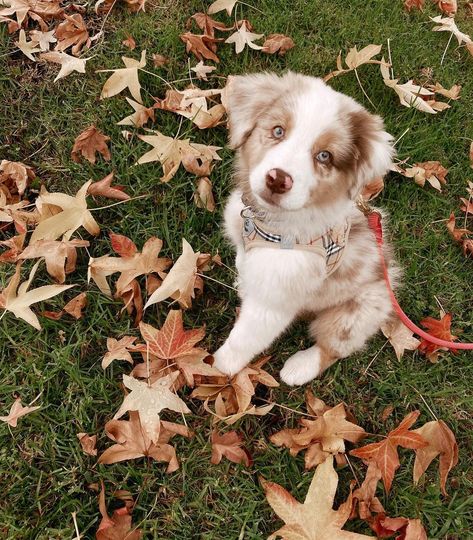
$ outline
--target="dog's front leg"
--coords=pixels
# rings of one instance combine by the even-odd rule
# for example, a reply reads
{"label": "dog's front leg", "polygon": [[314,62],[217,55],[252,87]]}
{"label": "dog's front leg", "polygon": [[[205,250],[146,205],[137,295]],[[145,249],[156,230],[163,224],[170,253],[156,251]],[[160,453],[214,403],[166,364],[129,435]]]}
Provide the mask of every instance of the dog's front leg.
{"label": "dog's front leg", "polygon": [[242,369],[258,354],[265,350],[289,325],[295,317],[296,313],[286,306],[270,305],[262,303],[255,298],[245,297],[242,303],[240,313],[234,327],[226,341],[214,355],[215,360],[214,366],[225,374],[234,375]]}

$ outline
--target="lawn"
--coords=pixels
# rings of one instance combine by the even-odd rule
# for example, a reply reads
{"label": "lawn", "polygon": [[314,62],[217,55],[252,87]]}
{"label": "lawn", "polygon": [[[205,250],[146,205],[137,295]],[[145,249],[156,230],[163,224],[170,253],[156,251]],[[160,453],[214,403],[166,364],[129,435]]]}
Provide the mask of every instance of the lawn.
{"label": "lawn", "polygon": [[[99,465],[79,448],[77,432],[97,433],[99,454],[110,445],[103,428],[122,403],[121,377],[130,367],[117,361],[105,371],[100,367],[108,336],[139,335],[121,303],[104,296],[94,283],[87,283],[87,254],[82,249],[77,269],[67,280],[77,287],[45,303],[44,309],[58,308],[80,291],[87,291],[88,303],[83,319],[54,321],[41,317],[42,332],[7,313],[0,321],[0,414],[6,414],[13,398],[20,394],[25,405],[39,395],[40,410],[20,420],[17,429],[0,424],[0,537],[10,540],[42,540],[76,538],[71,512],[77,512],[77,524],[83,539],[94,538],[100,519],[95,485],[104,480],[110,509],[122,505],[110,496],[114,490],[128,490],[137,501],[132,518],[148,539],[262,539],[282,525],[267,504],[257,476],[279,483],[302,501],[314,473],[304,471],[303,455],[295,458],[269,441],[269,436],[281,428],[294,426],[304,406],[304,388],[281,387],[258,395],[279,405],[263,418],[245,417],[236,425],[255,461],[249,469],[224,460],[219,466],[210,464],[211,420],[199,401],[186,400],[192,410],[186,421],[196,434],[192,440],[175,439],[181,468],[169,475],[162,464],[142,459],[111,465]],[[169,184],[160,184],[161,168],[157,163],[133,166],[149,147],[135,136],[128,143],[116,123],[131,112],[122,94],[111,99],[98,99],[107,75],[94,70],[120,68],[122,55],[138,58],[142,49],[167,56],[170,62],[158,70],[149,60],[146,73],[140,74],[145,104],[152,105],[152,97],[163,97],[167,86],[160,77],[184,89],[196,58],[187,56],[180,38],[189,16],[209,5],[203,1],[148,0],[145,13],[132,14],[118,4],[106,19],[93,15],[93,4],[87,5],[93,30],[104,29],[105,37],[92,51],[85,76],[75,73],[53,84],[59,66],[29,60],[17,50],[4,24],[0,28],[0,158],[30,165],[48,190],[74,193],[90,178],[98,181],[113,169],[117,180],[131,196],[149,195],[94,213],[103,230],[89,249],[92,258],[111,253],[109,231],[128,235],[140,247],[153,234],[164,240],[163,254],[176,260],[185,237],[196,251],[219,253],[226,266],[233,267],[233,253],[223,238],[220,223],[224,202],[231,189],[233,153],[226,146],[225,126],[202,131],[171,113],[158,110],[152,127],[167,135],[190,136],[194,141],[222,146],[221,158],[211,175],[217,207],[213,214],[194,205],[195,178],[181,168]],[[471,174],[467,152],[473,135],[473,58],[453,40],[441,62],[449,35],[433,31],[428,17],[440,14],[432,2],[427,0],[424,12],[404,12],[401,0],[303,1],[257,0],[236,6],[236,17],[249,19],[258,33],[283,33],[291,36],[297,45],[283,57],[246,49],[238,57],[230,44],[219,47],[220,64],[202,87],[223,87],[227,75],[263,70],[293,70],[320,77],[334,69],[338,51],[373,43],[382,44],[386,55],[388,37],[396,78],[425,82],[426,67],[443,86],[462,84],[461,98],[445,111],[434,116],[401,106],[395,93],[385,86],[376,65],[361,66],[359,74],[370,104],[352,72],[334,79],[329,83],[384,117],[388,130],[398,139],[398,156],[413,163],[436,159],[450,170],[442,194],[392,172],[377,203],[389,212],[393,243],[405,274],[398,297],[405,311],[417,322],[426,316],[439,317],[439,306],[453,314],[453,326],[462,341],[473,341],[472,264],[450,237],[444,225],[451,211],[456,212]],[[413,451],[401,450],[401,465],[388,498],[380,485],[377,492],[389,515],[421,518],[430,539],[472,539],[473,476],[470,462],[473,442],[473,369],[468,353],[446,354],[435,365],[417,352],[407,352],[400,362],[381,334],[364,351],[338,363],[309,387],[331,407],[343,400],[368,433],[387,433],[411,410],[421,410],[421,424],[433,419],[433,413],[451,426],[459,445],[459,465],[451,472],[447,498],[440,494],[437,465],[431,466],[417,487],[412,484]],[[205,347],[214,352],[231,329],[238,303],[235,292],[222,284],[232,285],[234,274],[223,265],[207,273],[204,292],[184,315],[188,328],[206,325]],[[111,138],[111,162],[75,163],[70,156],[75,137],[93,122]],[[308,344],[303,324],[297,324],[268,351],[273,355],[268,371],[276,377],[286,357]],[[166,301],[146,312],[145,321],[160,328],[170,307]],[[349,467],[341,469],[337,504],[347,497],[353,474]],[[473,23],[462,1],[456,21],[461,30],[473,35]],[[0,284],[4,286],[15,270],[12,265],[2,265]],[[347,528],[369,534],[367,525],[356,519]],[[363,463],[352,457],[351,464],[358,477],[363,478]],[[138,47],[130,52],[121,42],[132,34]],[[35,286],[51,283],[44,271],[40,271]],[[380,416],[387,405],[395,408],[385,422]],[[224,11],[215,17],[231,25]]]}

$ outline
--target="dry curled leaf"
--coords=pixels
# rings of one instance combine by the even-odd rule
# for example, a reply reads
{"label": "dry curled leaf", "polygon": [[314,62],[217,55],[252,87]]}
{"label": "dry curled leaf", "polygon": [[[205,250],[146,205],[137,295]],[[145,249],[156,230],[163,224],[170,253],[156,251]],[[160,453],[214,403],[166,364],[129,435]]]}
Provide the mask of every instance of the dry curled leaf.
{"label": "dry curled leaf", "polygon": [[87,306],[87,300],[86,293],[82,292],[74,297],[67,303],[65,305],[61,311],[57,312],[45,311],[47,312],[42,312],[42,315],[51,319],[56,320],[61,319],[64,314],[68,314],[78,320],[78,319],[82,318],[83,314],[82,310]]}
{"label": "dry curled leaf", "polygon": [[71,155],[72,159],[76,162],[80,162],[80,154],[91,163],[95,165],[96,159],[96,153],[100,153],[107,162],[111,157],[107,142],[111,138],[105,135],[93,125],[91,125],[78,135],[75,140]]}
{"label": "dry curled leaf", "polygon": [[21,162],[14,162],[6,160],[2,160],[0,163],[0,184],[7,189],[10,195],[18,194],[18,196],[22,196],[29,184],[36,176],[32,168]]}
{"label": "dry curled leaf", "polygon": [[343,530],[344,526],[350,515],[352,503],[350,498],[339,507],[337,511],[333,510],[333,505],[338,483],[338,476],[333,466],[333,458],[329,457],[321,464],[317,468],[312,479],[310,486],[303,504],[299,503],[291,494],[279,485],[262,479],[260,480],[268,502],[278,516],[285,522],[284,526],[270,536],[267,540],[273,540],[279,537],[288,540],[359,540],[368,539],[373,537]]}
{"label": "dry curled leaf", "polygon": [[152,54],[152,59],[154,67],[158,68],[163,66],[169,62],[168,58],[160,54],[156,53]]}
{"label": "dry curled leaf", "polygon": [[189,18],[186,24],[187,29],[191,27],[191,21],[193,20],[197,25],[204,33],[207,36],[214,38],[216,30],[223,31],[229,31],[233,29],[233,27],[227,28],[224,24],[219,21],[213,19],[208,15],[204,13],[200,12],[196,13]]}
{"label": "dry curled leaf", "polygon": [[448,230],[451,235],[455,241],[462,243],[465,235],[473,234],[473,231],[463,228],[456,228],[456,219],[453,211],[450,215],[449,219],[446,224]]}
{"label": "dry curled leaf", "polygon": [[214,14],[224,10],[226,10],[228,15],[230,16],[238,0],[216,0],[209,6],[208,11],[209,14]]}
{"label": "dry curled leaf", "polygon": [[123,45],[131,50],[134,50],[136,47],[136,42],[132,35],[128,35],[126,39],[122,41],[122,43]]}
{"label": "dry curled leaf", "polygon": [[438,26],[433,27],[431,31],[435,31],[439,32],[444,31],[449,32],[456,37],[459,45],[465,44],[466,48],[473,57],[473,42],[470,36],[460,31],[453,17],[446,17],[438,16],[434,18],[430,17],[431,21],[438,24]]}
{"label": "dry curled leaf", "polygon": [[131,197],[126,193],[124,192],[124,188],[121,186],[111,186],[114,177],[114,173],[112,172],[99,181],[91,183],[88,188],[87,192],[89,195],[106,197],[112,199],[123,200],[127,200]]}
{"label": "dry curled leaf", "polygon": [[400,170],[401,174],[408,178],[413,178],[416,183],[422,187],[424,187],[426,182],[427,182],[441,193],[441,186],[447,184],[446,176],[449,170],[442,166],[440,162],[436,161],[428,161],[426,162],[416,163],[415,165],[404,170]]}
{"label": "dry curled leaf", "polygon": [[81,433],[77,433],[77,437],[84,453],[93,456],[97,456],[97,447],[96,449],[97,436],[95,435],[91,436],[86,433],[82,432]]}
{"label": "dry curled leaf", "polygon": [[49,51],[50,44],[58,42],[57,41],[56,37],[54,37],[56,30],[47,31],[31,30],[29,33],[32,42],[36,43],[40,47],[41,51]]}
{"label": "dry curled leaf", "polygon": [[266,39],[263,45],[262,52],[269,54],[277,54],[281,56],[285,55],[286,52],[294,47],[295,45],[294,41],[290,37],[283,34],[270,34]]}
{"label": "dry curled leaf", "polygon": [[425,3],[425,0],[404,0],[404,8],[409,12],[413,9],[418,9],[422,11]]}
{"label": "dry curled leaf", "polygon": [[369,520],[373,513],[380,513],[384,512],[384,508],[379,499],[375,495],[378,483],[382,476],[381,472],[374,461],[369,461],[365,477],[362,483],[352,494],[352,509],[350,517],[352,519],[356,517],[365,520]]}
{"label": "dry curled leaf", "polygon": [[132,519],[131,515],[134,503],[132,500],[123,507],[114,510],[112,517],[108,516],[105,499],[105,486],[101,480],[101,491],[99,495],[99,508],[102,518],[96,533],[96,540],[140,540],[142,532],[135,527],[132,527]]}
{"label": "dry curled leaf", "polygon": [[4,246],[9,248],[0,254],[0,262],[8,262],[13,263],[17,262],[22,252],[26,234],[20,234],[22,235],[17,235],[6,240],[0,241],[0,245]]}
{"label": "dry curled leaf", "polygon": [[57,38],[57,44],[54,50],[63,52],[70,47],[72,47],[71,51],[74,56],[78,56],[81,52],[83,47],[87,49],[90,47],[91,41],[85,21],[79,13],[71,15],[65,15],[65,20],[58,25],[55,31],[55,35]]}
{"label": "dry curled leaf", "polygon": [[18,397],[13,403],[7,416],[0,416],[0,421],[7,423],[12,427],[17,427],[18,419],[40,408],[42,406],[26,406],[26,407],[21,404],[21,398]]}
{"label": "dry curled leaf", "polygon": [[342,60],[340,52],[337,58],[337,70],[331,72],[324,77],[324,81],[328,81],[334,77],[355,70],[360,66],[366,64],[377,64],[386,65],[384,59],[380,60],[374,60],[373,57],[379,54],[383,46],[380,45],[371,44],[358,51],[356,46],[350,49],[349,52],[346,56],[345,61],[347,68],[343,68]]}
{"label": "dry curled leaf", "polygon": [[194,194],[194,201],[197,207],[204,208],[210,212],[213,212],[215,209],[215,202],[214,197],[212,191],[212,183],[208,177],[202,177],[197,180],[197,188]]}
{"label": "dry curled leaf", "polygon": [[180,39],[185,43],[187,53],[191,52],[195,55],[197,59],[203,61],[204,59],[211,60],[217,63],[220,61],[216,54],[216,43],[222,40],[219,38],[214,38],[210,36],[202,35],[197,35],[190,32],[185,33],[180,35]]}
{"label": "dry curled leaf", "polygon": [[438,8],[445,13],[450,16],[452,16],[456,14],[458,9],[457,0],[433,0],[435,4],[437,4]]}
{"label": "dry curled leaf", "polygon": [[251,463],[251,458],[247,450],[242,447],[244,440],[236,431],[231,431],[221,435],[216,431],[213,431],[211,437],[212,450],[211,463],[214,464],[219,464],[224,456],[225,457],[235,463],[244,465],[248,467]]}
{"label": "dry curled leaf", "polygon": [[149,120],[154,121],[155,115],[154,111],[154,107],[147,107],[127,97],[126,100],[131,105],[135,112],[118,122],[117,125],[132,125],[136,127],[143,127]]}

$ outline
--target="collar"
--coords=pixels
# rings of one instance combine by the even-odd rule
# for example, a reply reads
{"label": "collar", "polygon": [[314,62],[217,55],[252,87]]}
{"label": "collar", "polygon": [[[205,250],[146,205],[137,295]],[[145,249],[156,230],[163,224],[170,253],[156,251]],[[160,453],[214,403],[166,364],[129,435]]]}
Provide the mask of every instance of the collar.
{"label": "collar", "polygon": [[[245,205],[240,214],[242,219],[242,237],[246,252],[255,247],[299,250],[311,252],[325,258],[327,275],[329,275],[336,270],[341,262],[344,250],[347,243],[350,227],[350,220],[345,221],[342,225],[329,229],[323,234],[315,237],[306,242],[300,242],[297,238],[284,234],[284,230],[278,231],[271,229],[265,221],[266,212],[249,205]],[[243,205],[246,201],[242,197]]]}

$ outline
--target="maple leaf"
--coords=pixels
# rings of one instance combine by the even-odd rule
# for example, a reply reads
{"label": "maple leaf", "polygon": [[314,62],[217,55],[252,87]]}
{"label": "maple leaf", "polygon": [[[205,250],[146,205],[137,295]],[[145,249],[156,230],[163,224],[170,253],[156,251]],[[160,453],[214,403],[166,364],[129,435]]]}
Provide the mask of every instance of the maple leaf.
{"label": "maple leaf", "polygon": [[36,176],[32,168],[21,162],[14,162],[6,160],[2,160],[0,163],[0,184],[6,187],[11,194],[14,185],[19,196],[22,196],[31,181]]}
{"label": "maple leaf", "polygon": [[393,518],[386,516],[384,512],[376,514],[375,518],[368,521],[370,526],[379,538],[387,538],[392,536],[396,532],[402,533],[395,538],[398,540],[428,540],[424,527],[419,519],[410,519],[402,517]]}
{"label": "maple leaf", "polygon": [[87,241],[74,239],[66,241],[46,240],[39,240],[25,248],[18,259],[32,259],[40,257],[44,257],[47,271],[50,275],[60,283],[64,283],[66,274],[73,272],[76,266],[77,254],[76,249],[82,247],[87,247],[91,244]]}
{"label": "maple leaf", "polygon": [[10,248],[0,254],[0,262],[9,262],[13,263],[17,262],[19,257],[23,250],[23,246],[26,234],[20,234],[6,240],[0,241],[0,245]]}
{"label": "maple leaf", "polygon": [[112,246],[119,251],[120,257],[103,256],[95,259],[91,258],[89,262],[89,279],[92,278],[96,283],[102,292],[108,296],[112,296],[111,290],[106,278],[116,272],[120,272],[120,276],[116,283],[116,289],[117,295],[121,297],[127,288],[134,279],[140,276],[155,273],[163,277],[165,271],[170,265],[171,261],[167,258],[159,257],[159,253],[162,247],[162,240],[156,237],[150,237],[145,243],[141,252],[137,250],[136,246],[129,238],[111,233]]}
{"label": "maple leaf", "polygon": [[55,34],[58,39],[58,42],[55,48],[56,51],[63,51],[72,46],[71,52],[74,56],[78,56],[80,54],[83,47],[88,48],[90,47],[91,42],[85,21],[79,13],[71,15],[65,15],[65,20],[56,27]]}
{"label": "maple leaf", "polygon": [[209,14],[214,14],[224,10],[226,10],[228,15],[230,16],[238,0],[216,0],[211,4],[207,10]]}
{"label": "maple leaf", "polygon": [[39,22],[44,24],[43,19],[61,18],[64,11],[60,6],[59,0],[3,0],[2,4],[7,6],[0,10],[0,17],[7,16],[15,14],[19,25],[22,26],[24,21],[29,17],[33,18]]}
{"label": "maple leaf", "polygon": [[430,17],[431,21],[439,24],[431,29],[438,32],[443,31],[449,32],[454,35],[457,39],[459,46],[464,42],[470,54],[473,56],[473,42],[470,36],[460,31],[458,27],[455,22],[454,18],[448,17],[436,16],[438,17]]}
{"label": "maple leaf", "polygon": [[135,112],[118,122],[117,125],[132,125],[136,127],[141,127],[145,125],[149,120],[154,121],[155,118],[154,113],[154,107],[147,107],[127,97],[126,98],[127,102],[132,106]]}
{"label": "maple leaf", "polygon": [[316,469],[303,504],[299,503],[289,492],[279,485],[265,480],[260,480],[268,502],[278,516],[285,522],[284,526],[270,536],[267,540],[272,540],[278,537],[289,540],[358,540],[367,539],[372,537],[352,532],[345,531],[342,529],[349,517],[351,508],[351,498],[345,503],[339,507],[337,511],[333,510],[333,505],[338,483],[338,476],[333,467],[333,460],[330,456],[321,464]]}
{"label": "maple leaf", "polygon": [[17,423],[19,418],[28,414],[40,408],[42,406],[30,406],[24,407],[21,403],[21,398],[18,397],[13,403],[7,416],[0,416],[0,421],[6,422],[12,427],[17,427]]}
{"label": "maple leaf", "polygon": [[238,21],[237,26],[237,30],[226,39],[225,43],[235,44],[235,50],[236,54],[240,54],[244,50],[245,46],[249,47],[256,50],[260,50],[264,47],[254,43],[254,41],[262,38],[265,34],[258,34],[251,32],[248,21],[244,20],[242,21]]}
{"label": "maple leaf", "polygon": [[131,199],[129,195],[122,190],[125,189],[121,186],[111,186],[114,177],[114,173],[112,172],[101,180],[90,184],[87,191],[89,195],[106,197],[112,199],[122,200],[126,200]]}
{"label": "maple leaf", "polygon": [[78,163],[80,162],[80,154],[91,163],[95,164],[97,152],[101,154],[107,162],[111,158],[107,143],[111,139],[93,125],[91,125],[78,135],[75,140],[71,154],[72,160]]}
{"label": "maple leaf", "polygon": [[419,434],[429,445],[415,450],[416,454],[414,465],[413,475],[414,483],[417,484],[419,480],[434,459],[440,455],[439,467],[440,473],[440,482],[442,493],[446,496],[446,483],[447,477],[450,471],[458,462],[458,446],[454,434],[446,424],[441,420],[427,422],[424,426],[413,431]]}
{"label": "maple leaf", "polygon": [[[431,317],[428,317],[420,321],[421,325],[428,330],[430,335],[446,341],[454,341],[458,339],[458,337],[451,334],[451,326],[452,314],[441,314],[441,319],[437,320]],[[427,356],[428,359],[433,363],[438,362],[438,351],[445,350],[443,351],[449,350],[453,353],[457,353],[455,348],[447,349],[422,339],[419,347],[419,351]]]}
{"label": "maple leaf", "polygon": [[371,44],[358,51],[356,46],[350,49],[345,59],[345,63],[348,68],[343,68],[341,56],[341,51],[337,58],[337,70],[331,72],[324,77],[324,81],[328,81],[336,76],[355,70],[360,66],[364,64],[386,64],[383,57],[382,61],[377,60],[373,60],[373,57],[380,53],[382,46],[380,45]]}
{"label": "maple leaf", "polygon": [[126,395],[124,401],[115,415],[113,419],[118,419],[129,411],[139,411],[142,422],[142,428],[152,442],[157,443],[159,436],[160,419],[159,414],[163,409],[168,409],[182,413],[191,413],[187,406],[177,394],[173,393],[170,388],[180,373],[172,373],[155,381],[149,385],[132,377],[123,374],[123,382],[126,388],[131,389],[130,393]]}
{"label": "maple leaf", "polygon": [[454,100],[458,100],[460,97],[460,92],[462,87],[459,85],[454,85],[449,89],[444,88],[438,81],[435,85],[431,85],[426,88],[434,92],[442,95],[450,99]]}
{"label": "maple leaf", "polygon": [[204,208],[210,212],[213,212],[215,209],[215,202],[214,197],[212,191],[212,183],[208,177],[202,177],[197,180],[197,188],[194,194],[194,202],[198,208]]}
{"label": "maple leaf", "polygon": [[86,69],[86,63],[89,58],[80,59],[63,52],[49,52],[40,54],[40,59],[50,62],[61,64],[61,67],[53,82],[65,77],[72,73],[72,72],[85,73]]}
{"label": "maple leaf", "polygon": [[419,411],[413,411],[404,418],[397,428],[389,432],[385,439],[380,442],[370,444],[350,451],[350,455],[358,457],[367,462],[374,461],[380,470],[386,491],[389,493],[395,473],[400,465],[397,449],[398,445],[404,448],[417,449],[427,446],[427,443],[419,434],[409,430],[419,416]]}
{"label": "maple leaf", "polygon": [[278,53],[278,55],[283,56],[288,50],[292,49],[295,45],[294,41],[290,37],[283,34],[270,34],[266,39],[263,45],[262,52],[269,54],[273,54]]}
{"label": "maple leaf", "polygon": [[168,443],[171,438],[177,434],[190,438],[193,434],[186,426],[162,421],[157,445],[152,442],[140,422],[140,416],[138,412],[132,411],[129,413],[130,421],[111,420],[105,426],[106,433],[109,438],[116,442],[116,444],[106,449],[98,459],[98,463],[109,464],[131,459],[136,459],[142,457],[149,457],[159,461],[163,461],[169,463],[166,472],[170,473],[178,469],[179,465],[174,447]]}
{"label": "maple leaf", "polygon": [[378,177],[364,186],[361,195],[364,200],[367,201],[373,200],[375,198],[383,191],[384,187],[384,181],[383,177]]}
{"label": "maple leaf", "polygon": [[232,30],[233,27],[228,28],[222,23],[213,19],[208,15],[204,13],[200,12],[191,16],[186,23],[186,27],[190,28],[192,19],[194,20],[199,28],[204,31],[204,35],[209,36],[214,39],[215,36],[215,30],[226,31]]}
{"label": "maple leaf", "polygon": [[41,51],[48,51],[51,43],[56,43],[57,39],[54,37],[55,33],[55,30],[47,31],[43,31],[33,30],[29,33],[32,42],[36,44],[40,47]]}
{"label": "maple leaf", "polygon": [[113,70],[99,70],[96,72],[114,72],[105,83],[100,96],[101,99],[112,97],[128,88],[132,96],[137,102],[142,103],[141,92],[141,87],[138,76],[138,71],[146,66],[146,50],[142,50],[140,61],[126,57],[122,57],[122,60],[126,67]]}
{"label": "maple leaf", "polygon": [[251,465],[251,458],[248,452],[245,448],[242,448],[243,442],[243,438],[235,431],[228,432],[220,436],[217,431],[213,431],[211,437],[212,449],[211,464],[219,464],[224,456],[225,457],[236,464],[243,464],[248,467]]}
{"label": "maple leaf", "polygon": [[22,53],[30,59],[30,60],[35,61],[34,53],[41,52],[41,48],[36,48],[37,43],[32,41],[27,42],[25,31],[21,28],[18,41],[15,41],[15,45],[20,49]]}
{"label": "maple leaf", "polygon": [[416,350],[420,344],[419,340],[413,337],[413,332],[408,329],[400,320],[396,318],[383,325],[381,329],[383,333],[392,345],[395,351],[397,359],[400,360],[403,355],[405,350]]}
{"label": "maple leaf", "polygon": [[425,0],[404,0],[404,6],[406,10],[410,12],[413,8],[418,9],[422,11],[422,10],[424,6]]}
{"label": "maple leaf", "polygon": [[97,456],[97,451],[96,447],[97,437],[96,435],[90,436],[86,433],[82,432],[76,434],[84,453],[93,456]]}
{"label": "maple leaf", "polygon": [[[426,88],[420,86],[413,83],[413,80],[409,80],[407,83],[401,84],[398,83],[399,79],[391,79],[388,64],[385,63],[384,57],[383,56],[380,67],[384,83],[388,87],[393,89],[397,94],[402,105],[409,108],[412,107],[423,112],[431,114],[437,114],[436,108],[442,109],[443,108],[449,108],[448,104],[437,102],[433,99],[434,93]],[[430,101],[425,100],[430,97]]]}
{"label": "maple leaf", "polygon": [[[87,297],[85,292],[82,292],[70,300],[57,315],[60,315],[56,318],[60,318],[65,313],[66,313],[72,316],[76,319],[80,319],[83,315],[82,311],[87,304]],[[43,316],[44,315],[49,317],[51,312],[43,312]]]}
{"label": "maple leaf", "polygon": [[368,520],[372,517],[372,512],[379,513],[384,513],[384,509],[380,501],[375,495],[378,483],[382,476],[381,472],[377,465],[373,460],[368,463],[368,468],[363,482],[352,494],[352,511],[350,517],[352,519],[358,516],[364,520]]}
{"label": "maple leaf", "polygon": [[41,212],[45,206],[52,205],[59,207],[61,211],[41,221],[38,226],[34,230],[30,239],[30,245],[41,240],[55,240],[63,235],[63,241],[68,241],[72,235],[79,227],[83,226],[90,234],[95,236],[99,234],[100,230],[99,226],[88,209],[86,199],[88,188],[92,182],[89,179],[79,190],[74,197],[60,192],[54,193],[44,192],[40,194],[36,201],[36,205]]}
{"label": "maple leaf", "polygon": [[[159,161],[162,165],[164,175],[159,179],[163,182],[168,182],[176,173],[181,163],[187,171],[193,173],[198,167],[199,171],[198,176],[205,176],[211,173],[212,160],[221,160],[217,152],[221,147],[214,146],[207,146],[202,144],[190,143],[190,139],[181,140],[166,136],[159,132],[153,131],[153,135],[139,135],[140,139],[153,146],[153,149],[146,153],[138,159],[137,164],[141,164]],[[202,164],[199,170],[199,160]]]}
{"label": "maple leaf", "polygon": [[136,47],[136,42],[132,35],[128,35],[126,39],[122,41],[122,44],[131,50],[134,50]]}
{"label": "maple leaf", "polygon": [[133,365],[133,360],[129,352],[135,350],[133,345],[137,338],[130,336],[125,336],[119,340],[112,338],[107,338],[107,349],[108,351],[105,355],[102,360],[102,368],[105,369],[108,367],[113,360],[124,360]]}
{"label": "maple leaf", "polygon": [[96,535],[96,540],[140,540],[142,532],[134,527],[132,529],[132,522],[131,513],[133,506],[133,500],[130,505],[127,504],[123,507],[115,509],[111,518],[108,516],[105,499],[105,489],[102,479],[101,481],[102,488],[99,497],[99,509],[102,516]]}
{"label": "maple leaf", "polygon": [[449,15],[455,15],[457,11],[458,7],[457,4],[457,0],[433,0],[435,4],[436,3],[440,10]]}
{"label": "maple leaf", "polygon": [[144,307],[145,310],[152,305],[162,301],[170,297],[178,301],[180,306],[184,308],[190,308],[194,294],[195,282],[197,270],[197,261],[200,255],[200,252],[195,253],[189,243],[183,238],[183,252],[171,269],[161,285],[148,299]]}
{"label": "maple leaf", "polygon": [[451,235],[455,241],[459,242],[463,242],[463,237],[468,234],[473,234],[473,232],[463,228],[461,229],[455,227],[456,223],[456,219],[453,211],[450,215],[449,219],[446,224],[448,230]]}
{"label": "maple leaf", "polygon": [[33,304],[51,298],[74,286],[75,285],[50,285],[44,286],[28,291],[28,289],[33,279],[37,269],[41,261],[38,261],[33,267],[30,273],[28,280],[20,284],[20,278],[21,264],[17,265],[15,273],[10,280],[8,284],[0,293],[0,308],[13,313],[15,317],[20,318],[38,330],[42,329],[37,317],[29,307]]}
{"label": "maple leaf", "polygon": [[471,201],[471,197],[470,195],[470,200],[468,200],[464,198],[460,198],[460,199],[462,202],[461,210],[467,214],[472,214],[473,216],[473,202]]}
{"label": "maple leaf", "polygon": [[200,35],[194,34],[190,32],[185,33],[180,35],[180,39],[186,44],[186,53],[192,52],[198,60],[203,60],[205,59],[214,61],[218,64],[220,60],[215,53],[216,49],[216,43],[223,40],[220,38],[213,38],[204,34]]}
{"label": "maple leaf", "polygon": [[413,178],[416,183],[422,187],[424,187],[426,181],[441,193],[441,184],[445,185],[447,182],[445,178],[449,170],[442,166],[440,162],[436,161],[426,161],[428,162],[417,163],[412,167],[408,168],[401,173],[408,178]]}
{"label": "maple leaf", "polygon": [[206,81],[208,80],[207,75],[212,72],[216,70],[215,66],[206,66],[202,60],[200,61],[199,61],[197,65],[191,68],[191,70],[195,72],[198,79]]}

